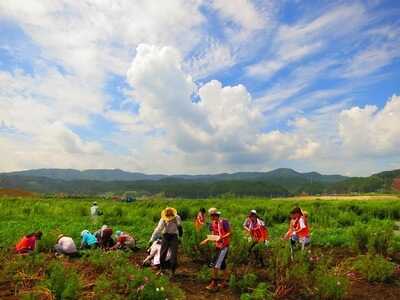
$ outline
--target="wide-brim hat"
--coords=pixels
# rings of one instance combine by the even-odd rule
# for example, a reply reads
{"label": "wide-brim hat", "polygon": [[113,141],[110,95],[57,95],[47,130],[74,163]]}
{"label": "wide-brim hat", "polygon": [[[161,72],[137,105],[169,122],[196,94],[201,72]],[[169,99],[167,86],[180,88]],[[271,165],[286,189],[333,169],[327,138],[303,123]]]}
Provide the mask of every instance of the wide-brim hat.
{"label": "wide-brim hat", "polygon": [[60,234],[57,238],[57,242],[63,237],[64,237],[68,236],[64,234]]}
{"label": "wide-brim hat", "polygon": [[171,207],[166,207],[161,213],[161,218],[166,221],[170,221],[174,219],[175,218],[177,214],[177,210],[175,208]]}
{"label": "wide-brim hat", "polygon": [[210,208],[208,211],[209,215],[219,215],[222,213],[218,211],[217,208]]}
{"label": "wide-brim hat", "polygon": [[118,239],[122,234],[122,231],[117,230],[115,234],[115,235]]}

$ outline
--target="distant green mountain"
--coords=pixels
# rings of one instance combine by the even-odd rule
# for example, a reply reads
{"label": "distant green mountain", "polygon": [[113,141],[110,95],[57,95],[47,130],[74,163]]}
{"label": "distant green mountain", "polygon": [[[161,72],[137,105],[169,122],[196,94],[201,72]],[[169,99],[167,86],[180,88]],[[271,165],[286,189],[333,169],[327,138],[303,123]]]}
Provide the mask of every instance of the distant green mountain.
{"label": "distant green mountain", "polygon": [[316,172],[304,173],[299,173],[291,169],[283,168],[278,169],[267,172],[239,172],[231,174],[224,173],[213,175],[173,175],[171,176],[159,174],[149,175],[141,173],[132,173],[123,171],[119,169],[110,170],[108,169],[91,169],[82,171],[71,169],[42,169],[21,171],[2,173],[0,175],[17,176],[45,177],[52,179],[57,179],[66,181],[81,180],[117,181],[150,180],[158,180],[166,178],[178,178],[196,180],[202,180],[212,182],[231,180],[255,180],[253,179],[263,180],[275,178],[301,178],[309,180],[317,180],[331,183],[341,181],[347,179],[348,177],[337,175],[322,175]]}
{"label": "distant green mountain", "polygon": [[140,173],[134,173],[126,172],[122,170],[118,169],[111,170],[107,169],[91,169],[82,171],[71,169],[38,169],[36,170],[30,170],[13,172],[3,173],[1,174],[13,176],[15,175],[22,176],[31,176],[44,177],[52,179],[58,179],[66,181],[81,180],[90,180],[109,181],[126,180],[124,181],[141,180],[158,180],[169,176],[165,175],[148,175]]}
{"label": "distant green mountain", "polygon": [[224,195],[272,197],[278,197],[302,195],[365,193],[375,192],[384,193],[397,192],[393,187],[393,181],[400,179],[400,170],[386,171],[365,178],[361,177],[347,177],[339,175],[322,175],[316,172],[300,173],[288,168],[282,168],[267,172],[239,172],[231,174],[224,173],[213,175],[175,175],[171,176],[159,174],[151,175],[127,172],[120,170],[89,170],[81,171],[70,169],[43,169],[4,173],[0,174],[0,188],[4,188],[25,190],[36,193],[48,193],[52,194],[63,193],[96,196],[107,194],[123,194],[127,191],[133,191],[138,194],[149,195],[162,194],[168,197],[197,198],[220,197]]}
{"label": "distant green mountain", "polygon": [[380,173],[374,174],[368,177],[357,177],[349,178],[345,180],[335,183],[329,186],[327,193],[339,194],[362,193],[369,193],[373,192],[382,193],[389,193],[393,192],[392,185],[392,180],[400,178],[400,169],[396,169],[398,170],[386,171]]}

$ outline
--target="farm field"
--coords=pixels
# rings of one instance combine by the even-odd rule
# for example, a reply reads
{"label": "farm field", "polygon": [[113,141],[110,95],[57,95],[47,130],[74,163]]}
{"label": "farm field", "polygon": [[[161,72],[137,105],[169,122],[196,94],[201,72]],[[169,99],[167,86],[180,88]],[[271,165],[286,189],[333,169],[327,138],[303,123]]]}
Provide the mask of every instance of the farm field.
{"label": "farm field", "polygon": [[[282,199],[268,199],[142,200],[131,203],[117,203],[110,200],[96,200],[104,213],[96,225],[91,221],[89,212],[93,199],[81,200],[42,199],[7,197],[0,198],[0,242],[1,246],[0,299],[207,299],[211,297],[217,299],[397,299],[400,292],[400,236],[394,234],[397,229],[396,224],[400,219],[400,199],[395,196],[376,196],[367,199],[353,196],[346,198],[327,198],[317,197]],[[161,210],[167,206],[174,206],[183,220],[184,235],[180,246],[179,265],[176,278],[160,277],[148,267],[139,268],[138,264],[145,258],[148,241],[160,217]],[[210,292],[205,289],[211,278],[211,271],[208,264],[213,254],[213,245],[198,246],[209,232],[206,228],[200,230],[194,229],[194,218],[200,207],[216,207],[229,222],[233,230],[228,262],[231,273],[230,287]],[[81,251],[81,257],[72,259],[56,259],[51,253],[58,235],[62,233],[70,235],[79,247],[80,233],[84,228],[92,232],[100,228],[105,223],[114,230],[128,231],[139,239],[139,252],[109,251],[104,253],[99,249]],[[248,251],[249,243],[243,231],[242,225],[250,209],[255,209],[267,224],[269,231],[269,245],[260,249],[263,253],[265,267],[259,267]],[[309,212],[312,245],[304,250],[296,250],[291,261],[289,243],[281,238],[289,227],[289,213],[296,205]],[[13,253],[14,244],[24,235],[40,229],[44,233],[36,251],[31,256],[21,256]]]}

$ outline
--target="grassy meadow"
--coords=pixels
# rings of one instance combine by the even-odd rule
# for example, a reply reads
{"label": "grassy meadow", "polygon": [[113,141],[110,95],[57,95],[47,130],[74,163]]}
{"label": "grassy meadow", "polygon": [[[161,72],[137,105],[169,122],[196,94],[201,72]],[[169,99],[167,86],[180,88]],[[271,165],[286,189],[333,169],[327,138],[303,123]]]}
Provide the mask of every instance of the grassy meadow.
{"label": "grassy meadow", "polygon": [[[58,234],[70,234],[79,248],[81,231],[85,229],[93,232],[105,224],[115,230],[128,231],[139,239],[138,247],[145,250],[150,237],[160,217],[161,210],[167,206],[174,206],[183,220],[184,234],[180,248],[180,262],[196,266],[196,273],[191,275],[192,289],[204,290],[204,286],[211,279],[210,270],[207,266],[213,254],[212,245],[198,246],[208,233],[207,229],[198,230],[194,229],[194,218],[200,207],[216,207],[229,222],[233,231],[228,262],[231,275],[230,286],[227,299],[302,299],[342,299],[350,291],[363,284],[382,283],[399,286],[400,236],[394,235],[395,221],[400,220],[400,201],[398,197],[381,196],[370,199],[353,197],[347,198],[244,199],[154,200],[138,200],[132,203],[120,203],[109,200],[88,199],[84,200],[0,198],[0,231],[2,282],[0,289],[0,298],[7,299],[190,299],[184,281],[170,282],[169,277],[158,277],[152,270],[135,267],[138,260],[137,254],[121,251],[104,253],[100,250],[86,250],[80,258],[68,260],[58,260],[52,257],[52,250]],[[251,209],[256,210],[268,226],[270,243],[262,248],[267,266],[262,270],[250,268],[252,262],[248,252],[249,243],[244,235],[242,225]],[[295,251],[294,260],[290,260],[290,246],[282,238],[289,225],[289,213],[296,205],[309,212],[308,218],[311,232],[311,248]],[[22,236],[38,230],[43,231],[43,236],[36,251],[29,257],[13,254],[13,247]],[[98,203],[103,214],[95,225],[90,218],[90,208],[94,200]],[[182,266],[178,271],[184,273]],[[337,253],[341,253],[339,261]]]}

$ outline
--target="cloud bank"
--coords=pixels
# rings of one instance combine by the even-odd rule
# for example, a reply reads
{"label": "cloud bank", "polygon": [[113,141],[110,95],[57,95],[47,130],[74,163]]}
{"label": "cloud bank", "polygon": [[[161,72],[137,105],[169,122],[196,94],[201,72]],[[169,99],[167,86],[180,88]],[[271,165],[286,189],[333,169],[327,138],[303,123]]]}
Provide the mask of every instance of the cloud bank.
{"label": "cloud bank", "polygon": [[268,171],[283,166],[302,172],[315,171],[325,174],[365,176],[384,170],[399,168],[400,106],[398,83],[400,28],[395,8],[385,1],[379,6],[357,2],[322,5],[315,9],[308,1],[296,3],[300,13],[291,15],[288,7],[280,1],[203,1],[199,0],[121,1],[31,1],[25,4],[0,0],[0,101],[0,158],[3,172],[39,168],[72,168],[76,169],[117,168],[133,172],[175,174],[196,174],[247,171]]}

